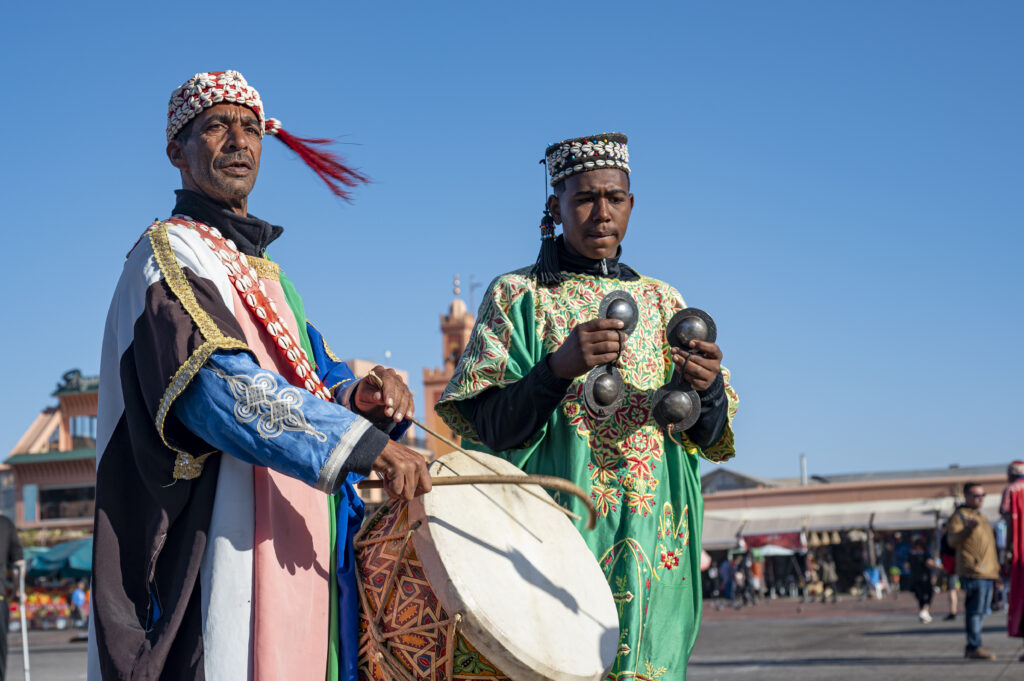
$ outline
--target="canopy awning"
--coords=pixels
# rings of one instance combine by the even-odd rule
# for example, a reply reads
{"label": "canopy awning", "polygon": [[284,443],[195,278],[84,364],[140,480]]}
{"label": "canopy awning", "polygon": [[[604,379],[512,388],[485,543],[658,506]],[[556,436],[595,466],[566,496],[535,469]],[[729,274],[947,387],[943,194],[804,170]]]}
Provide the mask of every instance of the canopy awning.
{"label": "canopy awning", "polygon": [[742,522],[737,520],[719,518],[714,516],[705,515],[703,520],[702,543],[704,550],[711,551],[735,548],[738,544],[738,533]]}
{"label": "canopy awning", "polygon": [[871,518],[871,513],[865,510],[854,510],[846,512],[827,514],[813,514],[808,516],[806,528],[809,531],[842,530],[863,529],[868,528]]}
{"label": "canopy awning", "polygon": [[908,509],[904,511],[891,511],[875,513],[872,523],[872,529],[884,531],[889,530],[912,530],[935,529],[938,525],[937,519],[938,515],[935,510]]}
{"label": "canopy awning", "polygon": [[46,577],[81,578],[90,576],[92,564],[93,538],[88,537],[58,544],[50,549],[33,557],[28,568],[28,575],[32,577]]}
{"label": "canopy awning", "polygon": [[744,536],[786,533],[793,532],[800,532],[803,528],[805,520],[805,516],[778,516],[774,517],[761,517],[748,519],[743,526],[741,534]]}

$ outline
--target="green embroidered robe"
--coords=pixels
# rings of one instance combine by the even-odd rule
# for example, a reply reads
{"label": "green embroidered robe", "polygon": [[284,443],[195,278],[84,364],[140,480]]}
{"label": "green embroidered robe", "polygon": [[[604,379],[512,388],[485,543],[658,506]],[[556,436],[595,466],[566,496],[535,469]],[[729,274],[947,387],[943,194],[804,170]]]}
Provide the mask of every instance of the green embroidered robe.
{"label": "green embroidered robe", "polygon": [[[526,268],[498,277],[488,289],[469,343],[435,410],[462,439],[465,446],[487,451],[458,403],[491,388],[515,382],[562,343],[576,325],[597,317],[600,300],[617,288],[631,293],[639,306],[639,320],[619,360],[626,388],[622,407],[606,420],[595,420],[582,405],[583,375],[574,380],[562,402],[538,433],[521,448],[497,453],[527,472],[565,477],[589,492],[599,514],[596,530],[581,532],[606,575],[620,614],[620,647],[608,680],[669,681],[685,679],[686,664],[696,638],[701,616],[700,543],[703,511],[698,456],[718,463],[734,456],[732,421],[739,400],[724,369],[730,423],[717,443],[703,452],[683,436],[678,445],[654,421],[651,411],[652,394],[670,379],[674,368],[664,330],[671,316],[685,305],[678,291],[663,282],[645,277],[633,282],[569,273],[565,282],[553,288],[538,287]],[[587,515],[578,499],[555,493],[555,499],[581,516]]]}

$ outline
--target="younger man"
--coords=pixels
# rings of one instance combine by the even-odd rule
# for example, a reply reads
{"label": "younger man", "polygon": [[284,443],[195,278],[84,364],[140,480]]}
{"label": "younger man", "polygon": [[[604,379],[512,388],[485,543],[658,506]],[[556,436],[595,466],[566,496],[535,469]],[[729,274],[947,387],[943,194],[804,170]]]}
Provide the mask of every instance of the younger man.
{"label": "younger man", "polygon": [[[703,509],[700,488],[699,456],[719,463],[734,455],[731,421],[738,401],[721,366],[722,350],[712,342],[692,341],[688,350],[671,349],[664,334],[671,316],[685,306],[679,293],[666,283],[641,275],[618,260],[635,198],[630,192],[627,138],[617,133],[561,141],[547,148],[546,159],[554,192],[546,204],[553,221],[542,223],[542,249],[536,265],[500,276],[490,284],[466,350],[436,410],[466,444],[497,453],[529,473],[554,475],[569,479],[589,491],[599,514],[596,530],[582,533],[604,571],[619,609],[620,645],[609,679],[682,679],[696,637],[701,612],[700,543]],[[676,370],[701,395],[701,416],[687,432],[668,437],[652,416],[653,394],[670,380]],[[589,370],[614,361],[626,384],[620,406],[607,418],[597,418],[585,405],[584,384]],[[622,320],[597,318],[601,299],[617,289],[628,293],[638,305],[638,321],[627,338]],[[554,495],[559,502],[582,514],[579,502]],[[563,225],[563,236],[554,239],[554,222]]]}

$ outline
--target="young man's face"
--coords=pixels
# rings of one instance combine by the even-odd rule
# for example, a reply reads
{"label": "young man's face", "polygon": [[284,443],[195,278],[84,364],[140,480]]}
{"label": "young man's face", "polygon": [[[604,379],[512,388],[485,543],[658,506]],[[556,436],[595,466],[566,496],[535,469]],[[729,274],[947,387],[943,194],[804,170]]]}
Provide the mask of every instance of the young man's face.
{"label": "young man's face", "polygon": [[629,191],[628,177],[622,170],[605,168],[576,174],[566,179],[564,188],[560,195],[549,196],[548,207],[556,223],[562,224],[565,242],[570,251],[591,259],[614,257],[625,235],[635,199]]}

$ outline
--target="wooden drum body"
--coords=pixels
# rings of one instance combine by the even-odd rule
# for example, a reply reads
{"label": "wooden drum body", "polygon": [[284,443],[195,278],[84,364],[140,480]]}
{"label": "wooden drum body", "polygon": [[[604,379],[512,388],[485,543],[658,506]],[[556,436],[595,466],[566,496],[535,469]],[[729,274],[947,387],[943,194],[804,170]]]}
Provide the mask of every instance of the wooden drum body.
{"label": "wooden drum body", "polygon": [[[356,537],[355,552],[361,582],[360,679],[366,681],[464,681],[487,679],[518,681],[600,681],[613,663],[619,643],[617,610],[603,573],[575,527],[558,509],[552,508],[550,496],[537,485],[441,485],[411,503],[395,502],[381,509]],[[503,475],[523,475],[517,468],[496,457],[486,457],[486,467],[455,451],[430,464],[431,475],[480,475],[496,471]]]}

